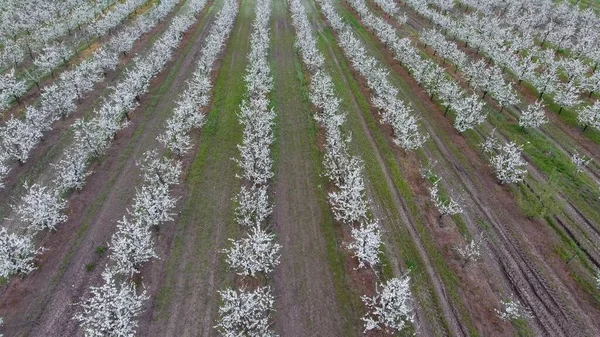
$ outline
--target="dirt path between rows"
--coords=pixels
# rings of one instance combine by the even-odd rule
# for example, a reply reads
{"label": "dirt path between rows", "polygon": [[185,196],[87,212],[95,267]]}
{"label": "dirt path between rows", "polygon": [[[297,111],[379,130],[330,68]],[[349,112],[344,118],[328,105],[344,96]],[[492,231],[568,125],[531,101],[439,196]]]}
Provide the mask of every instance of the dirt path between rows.
{"label": "dirt path between rows", "polygon": [[274,44],[274,88],[277,105],[277,130],[276,137],[279,149],[274,192],[274,229],[282,246],[281,264],[276,268],[274,274],[276,331],[282,336],[344,336],[344,321],[351,318],[342,315],[338,306],[331,268],[328,263],[326,241],[321,228],[324,217],[322,213],[322,204],[327,202],[315,192],[322,180],[317,176],[320,163],[314,153],[317,149],[310,136],[314,126],[313,111],[307,99],[302,96],[303,85],[298,78],[295,62],[294,31],[287,9],[285,1],[276,1],[273,8],[274,24],[272,31]]}
{"label": "dirt path between rows", "polygon": [[[131,126],[120,132],[103,159],[92,166],[93,172],[82,192],[73,194],[69,202],[69,220],[54,233],[44,233],[41,244],[48,249],[40,258],[39,268],[24,279],[14,279],[2,289],[3,302],[0,306],[0,314],[5,320],[5,333],[10,336],[64,336],[81,335],[77,323],[71,319],[78,308],[74,304],[87,294],[90,286],[100,283],[100,274],[106,261],[106,254],[99,256],[95,251],[98,246],[105,245],[116,228],[116,223],[126,212],[139,182],[139,171],[135,165],[136,161],[145,150],[156,147],[156,137],[162,129],[176,99],[189,75],[188,68],[195,58],[205,32],[204,15],[211,22],[213,13],[198,15],[198,22],[187,31],[179,48],[174,52],[172,60],[159,75],[151,81],[149,94],[142,96],[142,103],[132,114]],[[184,46],[192,48],[184,54]],[[87,271],[87,266],[94,266],[93,270]]]}

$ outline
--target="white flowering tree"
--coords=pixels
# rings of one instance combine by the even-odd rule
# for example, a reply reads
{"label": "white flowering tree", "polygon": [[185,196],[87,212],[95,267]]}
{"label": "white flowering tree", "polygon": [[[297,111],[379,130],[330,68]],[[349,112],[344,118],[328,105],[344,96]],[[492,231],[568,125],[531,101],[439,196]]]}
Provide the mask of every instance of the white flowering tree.
{"label": "white flowering tree", "polygon": [[503,306],[502,310],[495,309],[496,313],[501,320],[505,321],[509,321],[526,317],[531,317],[530,311],[525,307],[517,300],[512,296],[506,301],[502,300],[501,302]]}
{"label": "white flowering tree", "polygon": [[590,126],[600,130],[600,101],[596,101],[593,105],[587,106],[583,108],[579,111],[577,119],[579,124],[584,126],[583,132]]}
{"label": "white flowering tree", "polygon": [[257,226],[265,222],[272,212],[272,206],[269,204],[266,186],[258,186],[260,187],[253,186],[249,188],[242,186],[242,187],[236,198],[237,204],[235,211],[235,219],[238,224],[244,227]]}
{"label": "white flowering tree", "polygon": [[78,149],[74,151],[68,151],[66,155],[56,164],[53,164],[57,173],[57,176],[54,181],[61,193],[72,189],[81,190],[85,183],[85,179],[92,173],[87,171],[87,164],[89,156],[82,150]]}
{"label": "white flowering tree", "polygon": [[6,123],[6,125],[0,128],[1,149],[9,156],[17,160],[21,163],[25,163],[29,156],[30,151],[37,145],[42,136],[41,130],[40,130],[28,121],[14,118],[10,118]]}
{"label": "white flowering tree", "polygon": [[15,71],[13,67],[10,71],[0,76],[0,111],[6,108],[9,98],[14,98],[18,102],[22,95],[26,92],[27,88],[25,81],[17,79],[15,75]]}
{"label": "white flowering tree", "polygon": [[102,273],[104,284],[97,287],[91,287],[91,294],[89,298],[80,303],[82,310],[73,317],[81,324],[86,336],[91,337],[116,336],[126,337],[127,336],[133,336],[137,327],[137,321],[133,318],[141,312],[143,301],[149,298],[144,291],[140,294],[137,294],[135,283],[118,279],[112,270],[108,269]]}
{"label": "white flowering tree", "polygon": [[440,214],[440,218],[445,215],[452,215],[459,214],[463,212],[462,208],[458,202],[451,198],[444,198],[440,195],[439,186],[440,178],[438,178],[429,189],[430,193],[430,198],[438,210]]}
{"label": "white flowering tree", "polygon": [[223,304],[219,307],[219,321],[216,327],[224,337],[236,337],[240,336],[255,337],[275,337],[277,336],[270,326],[269,317],[270,313],[273,309],[274,298],[269,287],[259,287],[251,292],[244,289],[237,290],[227,289],[219,292]]}
{"label": "white flowering tree", "polygon": [[454,124],[456,129],[461,133],[478,125],[484,122],[486,118],[486,116],[482,109],[484,103],[476,94],[472,94],[459,101],[454,103],[453,107],[456,112],[456,116]]}
{"label": "white flowering tree", "polygon": [[137,164],[142,171],[142,175],[145,182],[149,184],[160,184],[170,186],[178,183],[181,172],[181,162],[177,161],[173,161],[163,156],[160,156],[156,150],[152,150],[144,153],[142,159]]}
{"label": "white flowering tree", "polygon": [[391,333],[402,331],[414,323],[414,316],[412,302],[412,295],[410,291],[410,277],[406,275],[400,278],[394,278],[385,283],[378,285],[375,295],[371,297],[363,296],[362,299],[368,309],[368,313],[362,318],[365,324],[365,332],[372,330],[385,330]]}
{"label": "white flowering tree", "polygon": [[475,261],[480,258],[481,254],[481,246],[484,241],[483,238],[477,240],[473,239],[468,243],[464,246],[455,248],[462,262],[463,269],[469,262]]}
{"label": "white flowering tree", "polygon": [[519,125],[521,129],[526,128],[536,128],[548,122],[548,120],[545,115],[544,110],[540,101],[539,100],[534,103],[529,105],[526,110],[523,111],[519,119]]}
{"label": "white flowering tree", "polygon": [[571,160],[573,164],[574,164],[576,168],[576,172],[579,173],[583,172],[583,171],[587,165],[591,162],[591,158],[587,158],[586,156],[581,155],[576,151],[575,150],[571,156]]}
{"label": "white flowering tree", "polygon": [[136,191],[132,208],[131,214],[135,220],[148,227],[155,227],[166,221],[171,221],[173,215],[171,211],[175,206],[177,199],[170,196],[168,186],[160,184],[152,184],[150,185],[144,185]]}
{"label": "white flowering tree", "polygon": [[519,145],[517,145],[513,142],[508,142],[501,147],[498,154],[494,155],[491,159],[491,163],[501,184],[514,183],[522,181],[524,176],[527,172],[526,165],[528,164],[523,160],[522,155],[523,148]]}
{"label": "white flowering tree", "polygon": [[580,103],[581,101],[579,98],[579,90],[571,81],[570,83],[560,86],[555,93],[554,100],[560,107],[558,113],[561,114],[563,107],[570,108]]}
{"label": "white flowering tree", "polygon": [[275,235],[264,230],[257,226],[252,228],[247,237],[240,240],[230,240],[233,244],[231,248],[226,250],[227,256],[227,261],[230,267],[240,275],[248,275],[254,277],[256,274],[261,272],[266,274],[272,271],[274,267],[278,265],[280,256],[279,251],[282,247],[275,242]]}
{"label": "white flowering tree", "polygon": [[117,230],[112,236],[110,245],[111,255],[111,259],[116,263],[114,269],[115,273],[119,273],[125,275],[131,275],[138,272],[139,265],[153,258],[157,258],[154,249],[154,243],[151,232],[147,226],[134,220],[130,221],[124,216],[117,226]]}
{"label": "white flowering tree", "polygon": [[366,202],[365,187],[363,177],[363,163],[358,157],[352,157],[345,169],[345,174],[341,175],[345,178],[338,186],[338,189],[329,193],[329,200],[336,220],[341,221],[347,224],[351,224],[366,219],[368,206]]}
{"label": "white flowering tree", "polygon": [[16,206],[16,212],[20,219],[28,224],[31,229],[38,231],[45,229],[55,230],[55,226],[67,220],[66,215],[60,213],[66,206],[66,201],[60,197],[58,190],[50,189],[46,186],[35,184],[31,186],[25,184],[24,187],[27,191],[26,195],[22,198],[22,202]]}
{"label": "white flowering tree", "polygon": [[381,230],[378,222],[376,220],[362,223],[357,227],[352,229],[351,232],[352,242],[347,247],[358,260],[359,263],[358,268],[370,267],[373,268],[380,263],[379,254],[381,253],[380,248],[382,243],[381,234]]}
{"label": "white flowering tree", "polygon": [[6,228],[2,227],[0,230],[0,277],[7,278],[12,275],[16,274],[25,275],[36,269],[34,263],[36,255],[41,252],[43,248],[36,249],[31,235],[23,234],[8,233]]}
{"label": "white flowering tree", "polygon": [[65,90],[54,83],[53,85],[45,87],[41,95],[42,97],[42,107],[47,111],[54,111],[57,116],[64,118],[71,114],[76,109],[75,100],[76,96],[75,92],[69,90]]}
{"label": "white flowering tree", "polygon": [[494,153],[494,151],[500,147],[500,142],[496,134],[496,130],[495,127],[492,131],[484,140],[480,145],[482,148],[482,152],[485,153],[490,153],[488,154]]}

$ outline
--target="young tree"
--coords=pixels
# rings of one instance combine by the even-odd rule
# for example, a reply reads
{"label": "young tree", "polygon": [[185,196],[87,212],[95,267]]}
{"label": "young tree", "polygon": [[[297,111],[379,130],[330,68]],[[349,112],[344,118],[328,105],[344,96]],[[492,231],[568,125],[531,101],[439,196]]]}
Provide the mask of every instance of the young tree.
{"label": "young tree", "polygon": [[460,257],[463,262],[462,265],[463,269],[470,261],[475,261],[480,258],[481,252],[481,245],[484,239],[482,238],[478,240],[472,240],[466,245],[462,247],[457,247],[456,250]]}
{"label": "young tree", "polygon": [[43,52],[34,60],[34,64],[38,67],[45,71],[49,71],[54,77],[54,68],[58,66],[62,62],[66,64],[73,53],[73,51],[67,47],[65,43],[61,41],[61,43],[48,44],[43,48]]}
{"label": "young tree", "polygon": [[81,190],[85,183],[85,179],[92,173],[87,171],[88,162],[89,156],[82,150],[77,148],[73,151],[68,151],[64,158],[60,160],[57,164],[52,164],[55,169],[57,176],[54,181],[61,193],[65,192],[72,189]]}
{"label": "young tree", "polygon": [[363,177],[363,163],[358,157],[352,157],[348,163],[345,173],[342,175],[343,180],[336,191],[330,192],[328,198],[337,221],[341,221],[347,224],[351,224],[367,218],[367,207],[364,182]]}
{"label": "young tree", "polygon": [[266,186],[258,186],[260,187],[253,186],[249,188],[243,186],[235,199],[237,202],[237,206],[235,210],[235,218],[237,223],[242,226],[245,227],[257,226],[265,222],[272,212],[272,206],[269,204]]}
{"label": "young tree", "polygon": [[67,215],[60,214],[66,206],[66,201],[60,197],[59,191],[50,189],[45,186],[34,184],[30,187],[25,183],[24,188],[28,191],[22,199],[22,203],[15,207],[16,212],[20,219],[28,224],[30,228],[36,231],[40,231],[46,229],[55,230],[57,225],[67,220]]}
{"label": "young tree", "polygon": [[156,183],[168,186],[178,184],[181,171],[181,162],[177,161],[173,161],[163,156],[160,156],[156,150],[145,151],[142,159],[137,164],[142,171],[144,181],[148,184],[156,184]]}
{"label": "young tree", "polygon": [[229,288],[219,292],[223,303],[219,309],[219,314],[220,318],[218,324],[215,326],[224,337],[236,337],[240,336],[255,337],[276,337],[275,332],[271,330],[270,326],[269,317],[270,313],[273,309],[274,298],[269,287],[259,287],[253,291],[246,291],[245,289],[235,290]]}
{"label": "young tree", "polygon": [[42,109],[46,111],[54,111],[59,117],[65,118],[71,114],[72,112],[76,110],[75,98],[76,98],[75,92],[68,90],[64,90],[64,88],[54,84],[49,86],[45,87],[41,95],[42,97]]}
{"label": "young tree", "polygon": [[361,223],[359,227],[351,229],[352,242],[347,246],[348,248],[358,260],[359,263],[358,268],[368,267],[367,265],[373,269],[380,261],[379,259],[380,247],[382,243],[379,223],[376,219],[365,223]]}
{"label": "young tree", "polygon": [[584,107],[582,110],[580,110],[577,118],[579,123],[584,126],[583,132],[585,131],[589,125],[597,129],[600,129],[600,101],[596,101],[593,105]]}
{"label": "young tree", "polygon": [[369,311],[362,319],[365,323],[365,332],[372,330],[385,330],[391,333],[402,331],[415,321],[412,304],[412,296],[410,290],[410,279],[408,275],[398,278],[394,278],[383,284],[379,284],[376,291],[376,294],[371,297],[365,296],[362,297],[363,302],[367,307]]}
{"label": "young tree", "polygon": [[495,309],[496,313],[497,313],[498,317],[504,321],[510,321],[515,319],[519,319],[525,317],[531,317],[531,314],[529,310],[519,303],[519,301],[515,299],[511,296],[508,301],[500,301],[504,307],[502,311]]}
{"label": "young tree", "polygon": [[3,127],[0,127],[0,138],[2,142],[2,148],[8,156],[17,160],[21,163],[25,163],[29,156],[30,151],[37,145],[42,136],[41,131],[28,121],[14,118],[10,118]]}
{"label": "young tree", "polygon": [[114,269],[115,274],[122,274],[126,276],[130,276],[138,272],[138,267],[143,263],[153,258],[158,258],[154,251],[154,244],[150,230],[147,226],[134,220],[130,221],[124,216],[117,226],[117,230],[111,239],[110,249],[111,251],[111,259],[116,262]]}
{"label": "young tree", "polygon": [[557,90],[554,97],[555,102],[560,106],[558,113],[560,114],[564,106],[565,107],[570,108],[580,103],[581,101],[579,98],[579,89],[572,82],[565,85],[561,85]]}
{"label": "young tree", "polygon": [[10,171],[11,168],[8,164],[8,159],[6,154],[0,154],[0,188],[5,188],[4,184],[3,179],[7,176]]}
{"label": "young tree", "polygon": [[440,177],[432,184],[434,185],[430,188],[429,188],[431,200],[438,209],[440,214],[440,218],[445,215],[453,215],[462,213],[463,211],[459,203],[454,200],[455,199],[449,198],[442,198],[439,193],[439,185]]}
{"label": "young tree", "polygon": [[233,246],[229,249],[224,251],[227,253],[227,261],[231,269],[236,270],[239,275],[249,275],[253,277],[260,272],[267,274],[272,271],[274,267],[278,265],[280,256],[279,251],[281,246],[275,242],[275,235],[265,231],[258,226],[254,226],[248,234],[248,237],[236,241],[232,240]]}
{"label": "young tree", "polygon": [[498,154],[492,157],[491,163],[499,180],[502,184],[519,182],[523,180],[523,175],[527,173],[526,167],[527,163],[522,159],[521,155],[523,150],[522,146],[518,146],[513,142],[508,142],[501,147]]}
{"label": "young tree", "polygon": [[171,211],[175,206],[177,199],[170,196],[168,186],[160,184],[153,184],[151,185],[144,185],[139,189],[136,192],[134,199],[133,210],[131,213],[135,221],[148,227],[148,228],[157,226],[164,222],[173,220]]}
{"label": "young tree", "polygon": [[74,317],[81,325],[86,336],[91,337],[118,336],[134,336],[137,327],[137,323],[134,318],[141,312],[143,301],[149,298],[144,291],[141,294],[137,295],[135,284],[132,282],[117,280],[117,276],[112,270],[108,269],[103,272],[102,277],[104,281],[103,285],[96,287],[91,287],[91,296],[79,304],[82,308],[81,312],[77,313]]}
{"label": "young tree", "polygon": [[536,128],[548,122],[548,120],[545,114],[541,102],[539,100],[534,103],[529,105],[525,111],[522,111],[519,121],[519,125],[521,129],[526,128]]}
{"label": "young tree", "polygon": [[453,107],[457,114],[454,124],[456,129],[461,133],[478,125],[484,122],[486,118],[486,116],[482,109],[484,103],[477,95],[473,94],[455,103]]}
{"label": "young tree", "polygon": [[[12,97],[18,102],[22,95],[27,91],[27,87],[25,81],[17,79],[15,75],[15,70],[13,67],[8,73],[7,71],[4,75],[0,75],[0,97]],[[2,102],[0,102],[0,108],[4,109],[5,107],[2,106]]]}
{"label": "young tree", "polygon": [[587,165],[591,162],[591,158],[587,158],[586,156],[581,155],[576,151],[575,150],[571,156],[571,160],[573,164],[574,164],[576,168],[576,172],[579,173],[583,172],[583,171]]}
{"label": "young tree", "polygon": [[36,249],[34,245],[33,238],[32,236],[25,234],[20,234],[8,233],[6,228],[2,227],[0,230],[0,277],[7,278],[14,274],[25,275],[36,269],[34,265],[34,261],[37,254],[41,252],[43,248]]}

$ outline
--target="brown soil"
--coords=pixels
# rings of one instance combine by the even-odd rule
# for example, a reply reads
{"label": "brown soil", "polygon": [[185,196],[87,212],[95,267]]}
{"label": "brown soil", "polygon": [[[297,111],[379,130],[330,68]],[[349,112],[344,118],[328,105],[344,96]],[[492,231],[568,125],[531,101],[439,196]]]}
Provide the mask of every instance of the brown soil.
{"label": "brown soil", "polygon": [[[156,93],[169,74],[168,70],[175,64],[172,60],[161,73],[151,81],[150,88],[151,95],[143,95],[141,104],[132,114],[131,125],[119,133],[104,158],[91,166],[94,172],[81,192],[73,194],[69,201],[69,219],[54,233],[43,233],[40,244],[47,249],[40,258],[38,269],[23,279],[12,279],[2,290],[3,301],[0,305],[0,316],[5,318],[5,332],[9,335],[52,336],[81,335],[79,329],[72,317],[78,309],[74,304],[87,295],[90,286],[99,284],[101,272],[106,262],[106,254],[101,257],[94,251],[97,247],[106,245],[115,229],[116,222],[124,215],[139,182],[139,171],[134,163],[145,150],[158,146],[156,138],[171,110],[171,105],[181,91],[189,74],[189,68],[196,57],[195,52],[202,45],[198,43],[204,37],[200,19],[184,36],[181,46],[174,53],[173,59],[182,62],[181,66],[173,76],[173,81],[164,93],[157,93],[163,97],[156,106],[152,106],[151,94]],[[192,44],[192,48],[187,54],[183,54],[183,46]],[[95,264],[93,271],[85,271],[88,264]],[[192,40],[193,32],[202,31]]]}
{"label": "brown soil", "polygon": [[277,296],[275,304],[275,330],[282,336],[343,336],[345,321],[351,318],[342,315],[338,306],[333,280],[332,271],[328,264],[326,241],[321,228],[324,218],[322,204],[326,201],[320,199],[316,191],[320,182],[317,169],[320,165],[312,155],[313,147],[309,135],[314,124],[313,113],[309,103],[299,94],[303,89],[297,78],[294,62],[295,54],[294,40],[289,37],[295,32],[284,1],[273,4],[275,25],[273,29],[274,51],[275,60],[273,72],[275,81],[278,122],[276,136],[279,150],[274,191],[274,229],[282,246],[281,263],[274,272],[274,288]]}

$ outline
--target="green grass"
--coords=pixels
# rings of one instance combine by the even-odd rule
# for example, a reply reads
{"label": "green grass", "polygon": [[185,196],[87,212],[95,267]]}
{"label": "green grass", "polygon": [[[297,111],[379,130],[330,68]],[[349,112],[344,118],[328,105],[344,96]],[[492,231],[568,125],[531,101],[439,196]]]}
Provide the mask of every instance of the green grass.
{"label": "green grass", "polygon": [[[165,281],[156,298],[156,309],[159,319],[167,319],[169,314],[168,310],[178,278],[182,278],[179,262],[184,252],[187,240],[193,240],[195,261],[182,267],[187,279],[202,277],[203,272],[211,268],[217,268],[216,277],[219,287],[231,286],[231,278],[220,261],[217,266],[210,266],[209,253],[224,247],[214,240],[215,229],[214,225],[218,223],[225,226],[224,237],[236,237],[239,230],[233,219],[233,201],[228,198],[222,206],[211,194],[219,190],[230,191],[229,195],[234,196],[240,186],[240,180],[235,177],[238,169],[231,159],[239,155],[236,146],[242,139],[242,129],[238,122],[237,113],[240,104],[246,92],[245,83],[242,79],[245,73],[246,57],[249,47],[250,23],[253,17],[253,3],[244,0],[241,5],[237,20],[223,57],[215,82],[211,107],[200,135],[198,149],[187,173],[185,184],[187,190],[180,215],[177,220],[177,232],[173,240],[173,245],[166,264]],[[196,227],[193,239],[188,238],[190,226]],[[186,280],[185,292],[200,291],[199,289],[192,289]]]}
{"label": "green grass", "polygon": [[[527,184],[534,189],[532,190],[523,185],[512,189],[524,214],[528,216],[547,219],[546,214],[567,216],[562,210],[562,204],[552,196],[558,190],[594,223],[598,223],[600,219],[600,211],[597,207],[598,193],[596,184],[584,173],[577,174],[569,157],[556,148],[545,135],[536,130],[529,130],[523,131],[515,124],[508,123],[505,115],[486,105],[489,114],[488,121],[504,135],[519,144],[526,144],[524,153],[527,157],[542,173],[546,177],[544,181],[537,182],[530,178],[527,179]],[[478,132],[468,131],[463,134],[472,148],[477,148],[482,139]],[[560,116],[570,126],[577,127],[576,113],[564,108]],[[556,114],[560,108],[545,96],[546,103]],[[555,225],[549,224],[562,239],[567,248],[571,243],[563,237]],[[587,134],[593,141],[596,137],[596,130],[588,129]],[[567,141],[562,134],[555,132],[558,141]],[[583,279],[582,275],[574,273],[573,276],[576,281]],[[590,291],[585,290],[590,288],[587,284],[583,284],[581,288],[592,295]],[[529,84],[524,83],[527,89],[537,93]],[[576,227],[581,225],[567,219]],[[483,126],[477,129],[485,129]],[[590,273],[589,269],[585,274]],[[552,156],[547,155],[552,152]]]}

